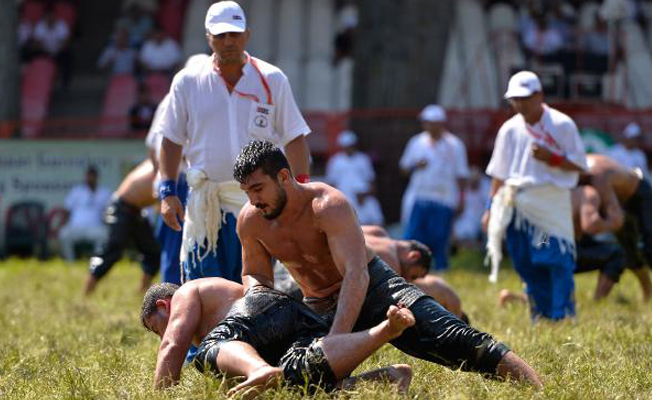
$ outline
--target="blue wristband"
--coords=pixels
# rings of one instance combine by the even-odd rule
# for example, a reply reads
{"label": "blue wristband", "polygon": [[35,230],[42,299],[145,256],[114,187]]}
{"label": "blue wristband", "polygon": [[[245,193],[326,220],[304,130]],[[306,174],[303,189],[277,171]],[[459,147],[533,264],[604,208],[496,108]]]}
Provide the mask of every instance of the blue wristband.
{"label": "blue wristband", "polygon": [[486,210],[490,210],[491,209],[492,201],[493,200],[491,196],[489,197],[488,197],[486,205]]}
{"label": "blue wristband", "polygon": [[171,180],[165,180],[160,182],[159,185],[159,191],[158,189],[160,201],[168,197],[177,195],[176,188],[176,180],[169,179]]}

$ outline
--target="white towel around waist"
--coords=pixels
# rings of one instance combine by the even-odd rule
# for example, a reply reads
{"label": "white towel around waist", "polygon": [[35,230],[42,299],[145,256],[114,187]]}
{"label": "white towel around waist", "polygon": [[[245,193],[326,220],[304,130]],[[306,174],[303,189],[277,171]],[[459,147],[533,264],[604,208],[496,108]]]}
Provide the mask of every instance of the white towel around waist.
{"label": "white towel around waist", "polygon": [[493,198],[488,230],[487,251],[485,263],[490,262],[492,271],[488,279],[492,282],[496,282],[500,263],[502,259],[502,244],[506,230],[514,216],[516,230],[531,229],[532,245],[538,248],[544,245],[549,245],[549,237],[558,238],[561,253],[570,252],[575,253],[574,234],[573,228],[571,195],[569,190],[552,185],[544,185],[518,189],[512,186],[503,185]]}
{"label": "white towel around waist", "polygon": [[[220,229],[225,217],[221,212],[232,212],[237,219],[241,207],[248,201],[246,194],[241,190],[238,182],[234,180],[222,182],[215,182],[208,180],[204,171],[197,169],[189,169],[187,173],[187,179],[190,190],[187,203],[180,257],[182,263],[187,261],[188,253],[193,250],[196,244],[198,248],[197,256],[201,261],[211,252],[215,253]],[[193,263],[195,256],[193,251]]]}

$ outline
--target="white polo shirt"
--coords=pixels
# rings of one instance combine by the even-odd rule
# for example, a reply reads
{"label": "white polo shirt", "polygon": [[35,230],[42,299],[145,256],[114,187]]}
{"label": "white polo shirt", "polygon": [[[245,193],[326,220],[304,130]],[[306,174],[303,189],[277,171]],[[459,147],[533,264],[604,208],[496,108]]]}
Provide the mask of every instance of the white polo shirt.
{"label": "white polo shirt", "polygon": [[430,200],[439,202],[453,208],[457,207],[459,199],[459,191],[457,179],[462,178],[467,178],[469,174],[466,149],[464,144],[458,137],[446,131],[439,140],[435,141],[428,132],[424,131],[410,139],[399,162],[402,169],[412,169],[421,161],[427,161],[427,166],[412,172],[406,193],[410,193],[417,200]]}
{"label": "white polo shirt", "polygon": [[359,188],[364,186],[368,187],[375,179],[375,175],[370,158],[364,153],[357,151],[350,156],[343,151],[337,153],[332,157],[328,161],[326,169],[326,181],[344,193],[349,200],[355,199]]}
{"label": "white polo shirt", "polygon": [[[310,131],[296,104],[287,78],[280,69],[256,58],[256,64],[264,79],[260,75],[250,60],[243,66],[243,74],[233,91],[229,92],[219,72],[213,68],[213,57],[184,69],[175,76],[170,91],[170,100],[161,119],[162,134],[174,143],[185,147],[185,153],[189,167],[202,169],[212,181],[221,182],[233,179],[233,165],[241,149],[254,139],[267,140],[282,148],[300,135],[308,135]],[[271,100],[267,95],[264,81],[271,92]]]}
{"label": "white polo shirt", "polygon": [[103,221],[102,217],[107,206],[111,196],[111,192],[103,186],[97,186],[93,192],[87,184],[80,184],[73,187],[65,199],[64,206],[70,213],[68,225],[76,227],[94,227],[103,225]]}
{"label": "white polo shirt", "polygon": [[503,124],[497,135],[491,160],[486,170],[487,175],[503,181],[507,184],[519,187],[548,184],[552,184],[562,188],[570,189],[576,186],[578,179],[579,173],[566,171],[550,166],[546,163],[535,159],[532,155],[532,145],[537,143],[566,158],[583,169],[587,168],[585,148],[576,126],[570,117],[544,104],[544,111],[540,121],[533,125],[527,124],[522,115],[517,114]]}

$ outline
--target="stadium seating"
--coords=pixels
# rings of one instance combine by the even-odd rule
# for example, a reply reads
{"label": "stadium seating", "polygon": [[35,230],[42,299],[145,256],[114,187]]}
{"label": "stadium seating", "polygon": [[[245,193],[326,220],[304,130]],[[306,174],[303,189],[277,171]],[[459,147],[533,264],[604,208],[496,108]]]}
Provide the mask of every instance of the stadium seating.
{"label": "stadium seating", "polygon": [[600,5],[595,2],[584,2],[581,6],[579,10],[578,27],[581,31],[588,31],[593,29],[595,25],[595,17],[597,12],[599,11]]}
{"label": "stadium seating", "polygon": [[151,98],[155,103],[159,103],[168,92],[171,84],[170,78],[166,75],[157,73],[149,74],[145,80],[145,84],[148,89]]}
{"label": "stadium seating", "polygon": [[303,104],[303,108],[310,110],[328,110],[332,108],[333,98],[333,77],[334,73],[330,59],[323,57],[319,58],[315,57],[308,62],[306,70],[306,87],[305,96]]}
{"label": "stadium seating", "polygon": [[130,75],[116,75],[111,78],[105,95],[100,127],[98,132],[101,136],[114,137],[124,136],[129,131],[128,114],[130,109],[136,101],[137,91],[137,83],[134,77]]}
{"label": "stadium seating", "polygon": [[157,17],[158,22],[166,33],[177,41],[180,41],[183,30],[184,18],[188,1],[189,0],[159,0],[159,7]]}
{"label": "stadium seating", "polygon": [[204,29],[199,28],[204,26],[204,19],[210,2],[207,0],[190,0],[186,12],[184,19],[183,36],[181,43],[183,53],[185,58],[195,54],[204,52],[207,48],[207,42]]}
{"label": "stadium seating", "polygon": [[499,80],[498,84],[500,89],[506,87],[508,80],[514,69],[525,65],[525,59],[518,41],[518,37],[517,16],[512,7],[503,3],[499,3],[491,7],[488,14],[490,33],[490,37],[493,42],[493,47],[496,58],[496,64]]}
{"label": "stadium seating", "polygon": [[29,23],[32,25],[34,25],[41,19],[45,12],[45,3],[38,1],[31,0],[27,0],[23,3],[23,7],[21,15],[21,20]]}
{"label": "stadium seating", "polygon": [[60,1],[55,3],[53,7],[53,12],[57,18],[63,20],[67,24],[70,31],[73,32],[76,25],[77,17],[77,9],[74,5],[69,2],[65,1]]}
{"label": "stadium seating", "polygon": [[46,236],[47,232],[45,212],[43,203],[35,201],[23,201],[25,202],[14,203],[7,211],[5,223],[5,251],[6,255],[10,255],[14,254],[23,257],[31,256],[35,255],[41,258],[45,258],[47,250],[47,240]]}
{"label": "stadium seating", "polygon": [[353,80],[354,62],[351,58],[345,58],[339,62],[335,68],[332,82],[333,86],[333,110],[349,110],[351,106]]}
{"label": "stadium seating", "polygon": [[276,42],[278,25],[274,18],[278,16],[278,12],[275,8],[275,2],[267,0],[251,0],[247,15],[249,26],[251,27],[252,33],[248,46],[248,48],[251,54],[264,60],[275,63],[276,54],[275,50],[277,47]]}
{"label": "stadium seating", "polygon": [[332,39],[335,34],[333,27],[335,22],[334,13],[334,5],[332,0],[322,0],[320,1],[313,1],[309,3],[309,18],[308,53],[307,55],[310,60],[316,57],[325,57],[330,58],[333,52]]}
{"label": "stadium seating", "polygon": [[51,59],[43,57],[39,57],[29,63],[24,73],[21,92],[21,101],[22,119],[24,122],[22,133],[24,137],[33,137],[38,136],[41,131],[43,122],[48,112],[52,91],[57,69],[55,63]]}
{"label": "stadium seating", "polygon": [[447,51],[440,99],[441,104],[448,107],[484,108],[498,108],[500,96],[497,84],[497,74],[496,67],[493,61],[492,50],[487,40],[486,20],[480,3],[473,0],[458,0],[456,4],[456,15],[455,28],[451,34]]}

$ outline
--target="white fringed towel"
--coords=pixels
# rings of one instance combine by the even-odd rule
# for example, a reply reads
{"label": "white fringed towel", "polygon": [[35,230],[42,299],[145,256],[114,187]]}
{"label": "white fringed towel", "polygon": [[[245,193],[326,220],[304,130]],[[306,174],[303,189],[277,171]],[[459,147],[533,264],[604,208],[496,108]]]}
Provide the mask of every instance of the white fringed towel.
{"label": "white fringed towel", "polygon": [[[238,182],[234,180],[222,182],[215,182],[208,180],[204,171],[192,168],[187,171],[187,180],[191,191],[188,197],[180,258],[182,263],[187,261],[188,253],[197,245],[197,257],[201,261],[211,252],[215,253],[217,245],[219,231],[226,217],[221,211],[230,212],[237,218],[241,208],[248,200],[246,194],[241,190]],[[196,262],[194,251],[192,262]]]}
{"label": "white fringed towel", "polygon": [[569,190],[552,185],[544,185],[517,189],[513,186],[503,185],[495,195],[492,202],[488,232],[486,263],[490,262],[491,268],[489,279],[493,283],[497,282],[498,271],[502,256],[502,244],[507,227],[515,215],[515,228],[518,230],[531,229],[532,245],[537,248],[543,245],[549,245],[549,238],[554,237],[558,239],[562,254],[568,251],[575,254],[575,249],[572,213],[571,195]]}

